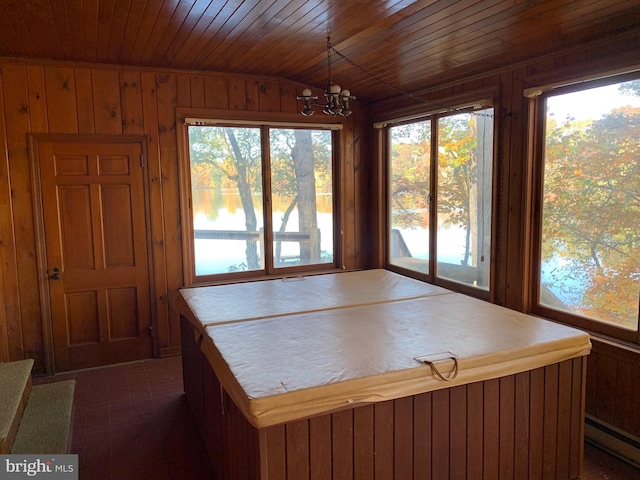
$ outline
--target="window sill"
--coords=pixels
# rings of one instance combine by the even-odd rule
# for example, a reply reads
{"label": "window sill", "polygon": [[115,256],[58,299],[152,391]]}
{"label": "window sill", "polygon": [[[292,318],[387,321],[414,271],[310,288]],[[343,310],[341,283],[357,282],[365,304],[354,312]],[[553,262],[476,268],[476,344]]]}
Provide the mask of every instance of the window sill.
{"label": "window sill", "polygon": [[258,281],[271,280],[293,277],[298,277],[319,275],[347,271],[336,267],[337,268],[330,268],[319,270],[314,270],[295,272],[282,273],[270,275],[261,275],[232,278],[226,278],[216,281],[194,282],[188,286],[190,287],[199,287],[232,284],[254,282]]}
{"label": "window sill", "polygon": [[606,350],[610,350],[614,349],[618,351],[622,350],[628,354],[640,356],[640,345],[619,339],[592,332],[587,330],[587,331],[591,336],[593,343],[598,343],[598,348],[602,348]]}

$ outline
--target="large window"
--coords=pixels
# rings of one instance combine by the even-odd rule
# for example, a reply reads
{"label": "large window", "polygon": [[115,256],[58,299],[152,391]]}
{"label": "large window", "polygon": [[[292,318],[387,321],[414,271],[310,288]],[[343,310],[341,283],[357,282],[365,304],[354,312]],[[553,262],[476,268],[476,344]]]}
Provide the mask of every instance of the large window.
{"label": "large window", "polygon": [[454,282],[481,291],[488,291],[490,286],[493,148],[494,108],[484,109],[430,117],[425,120],[390,127],[389,182],[388,198],[389,226],[389,265],[414,272],[432,281]]}
{"label": "large window", "polygon": [[333,143],[331,130],[256,126],[189,125],[187,130],[189,146],[194,277],[201,282],[212,276],[272,273],[280,269],[303,269],[324,268],[334,265],[334,246]]}
{"label": "large window", "polygon": [[546,309],[545,314],[602,332],[637,341],[640,289],[640,79],[573,91],[556,91],[545,94],[541,103],[546,109],[542,147],[543,158],[540,203],[541,213],[539,251],[538,308]]}

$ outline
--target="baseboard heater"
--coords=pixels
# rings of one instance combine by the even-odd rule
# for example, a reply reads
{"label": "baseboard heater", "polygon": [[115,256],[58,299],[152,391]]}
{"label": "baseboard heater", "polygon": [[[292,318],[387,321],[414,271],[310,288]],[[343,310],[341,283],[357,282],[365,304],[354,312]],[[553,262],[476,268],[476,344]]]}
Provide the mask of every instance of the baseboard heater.
{"label": "baseboard heater", "polygon": [[599,447],[617,457],[639,468],[640,468],[640,438],[623,431],[618,428],[592,416],[587,414],[585,420],[585,440]]}

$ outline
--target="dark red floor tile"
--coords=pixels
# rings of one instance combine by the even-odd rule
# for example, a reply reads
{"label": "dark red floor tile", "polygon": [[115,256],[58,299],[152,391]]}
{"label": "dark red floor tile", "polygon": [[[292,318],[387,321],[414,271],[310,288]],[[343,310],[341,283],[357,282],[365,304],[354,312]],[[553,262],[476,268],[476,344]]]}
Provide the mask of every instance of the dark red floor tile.
{"label": "dark red floor tile", "polygon": [[209,480],[214,478],[212,469],[182,392],[182,370],[179,356],[71,373],[66,376],[76,379],[72,441],[71,452],[79,454],[80,480],[183,480]]}

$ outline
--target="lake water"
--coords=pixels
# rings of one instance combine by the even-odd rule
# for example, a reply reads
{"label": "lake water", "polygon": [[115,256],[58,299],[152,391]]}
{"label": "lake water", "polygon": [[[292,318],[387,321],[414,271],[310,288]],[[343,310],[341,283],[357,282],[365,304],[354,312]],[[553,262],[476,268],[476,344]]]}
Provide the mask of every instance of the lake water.
{"label": "lake water", "polygon": [[[222,190],[202,189],[193,191],[194,230],[223,230],[246,231],[245,214],[239,195],[235,189]],[[230,268],[238,267],[246,263],[246,240],[223,240],[195,239],[194,245],[196,264],[196,275],[204,275],[228,272]],[[319,192],[316,197],[317,209],[317,221],[321,234],[321,248],[324,256],[333,257],[333,216],[331,195]],[[274,229],[279,230],[283,217],[291,199],[274,197],[272,203],[272,220]],[[254,211],[257,219],[257,231],[263,230],[262,195],[258,193],[253,196]],[[281,257],[299,257],[299,244],[295,242],[281,242]],[[295,208],[288,219],[286,232],[299,232],[297,208]]]}

